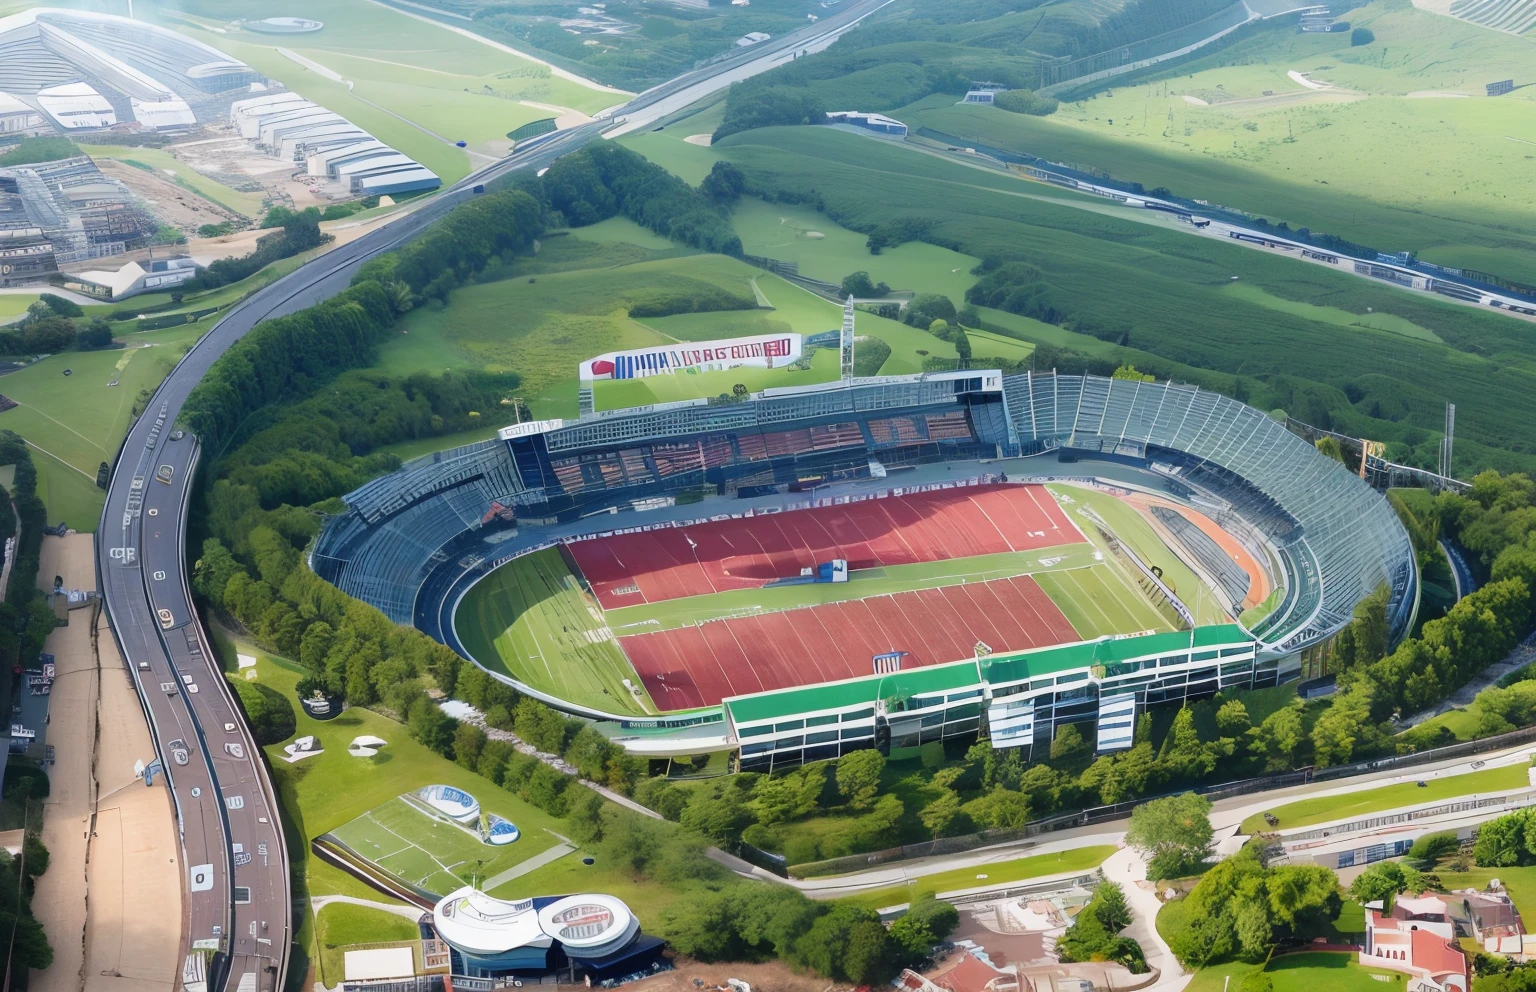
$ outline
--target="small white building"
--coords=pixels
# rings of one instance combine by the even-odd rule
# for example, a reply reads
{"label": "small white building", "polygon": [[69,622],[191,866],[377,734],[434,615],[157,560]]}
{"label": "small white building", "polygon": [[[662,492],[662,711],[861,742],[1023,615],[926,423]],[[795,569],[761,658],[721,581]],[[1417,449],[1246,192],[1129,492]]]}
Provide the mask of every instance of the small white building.
{"label": "small white building", "polygon": [[763,32],[750,32],[737,40],[735,44],[739,47],[749,47],[760,43],[769,40],[771,36]]}
{"label": "small white building", "polygon": [[908,135],[908,126],[902,122],[878,113],[853,111],[830,111],[825,115],[830,123],[851,125],[882,134],[903,137]]}
{"label": "small white building", "polygon": [[42,115],[32,107],[9,94],[0,91],[0,135],[6,135],[31,132],[42,127],[44,123]]}
{"label": "small white building", "polygon": [[124,299],[147,292],[157,292],[169,290],[192,279],[205,264],[189,256],[179,256],[170,258],[128,263],[116,270],[89,270],[68,276],[65,281],[68,288],[99,299],[114,301]]}

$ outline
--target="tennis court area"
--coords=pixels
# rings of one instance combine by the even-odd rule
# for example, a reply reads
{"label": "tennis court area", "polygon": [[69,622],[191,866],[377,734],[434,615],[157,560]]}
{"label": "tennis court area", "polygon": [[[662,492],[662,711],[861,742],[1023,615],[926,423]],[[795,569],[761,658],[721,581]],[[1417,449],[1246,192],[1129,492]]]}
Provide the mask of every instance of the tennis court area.
{"label": "tennis court area", "polygon": [[526,833],[519,841],[501,848],[483,843],[470,827],[464,827],[437,819],[397,797],[330,832],[333,836],[361,856],[408,881],[443,896],[476,878],[484,880],[537,854],[557,841],[542,831]]}

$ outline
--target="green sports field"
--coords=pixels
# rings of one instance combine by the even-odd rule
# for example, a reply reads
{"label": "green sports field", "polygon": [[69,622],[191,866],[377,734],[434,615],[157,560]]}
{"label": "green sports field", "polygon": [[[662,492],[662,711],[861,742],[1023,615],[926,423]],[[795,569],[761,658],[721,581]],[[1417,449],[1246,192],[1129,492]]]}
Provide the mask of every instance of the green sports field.
{"label": "green sports field", "polygon": [[475,879],[484,880],[520,863],[557,843],[552,835],[525,834],[512,844],[496,847],[483,843],[470,829],[435,818],[398,796],[330,832],[349,847],[392,873],[442,896]]}
{"label": "green sports field", "polygon": [[1023,552],[1011,552],[941,561],[852,570],[846,583],[814,583],[728,591],[606,610],[607,621],[617,636],[682,627],[725,618],[775,612],[961,584],[997,580],[1028,574],[1039,576],[1049,571],[1090,570],[1099,567],[1095,549],[1087,543]]}
{"label": "green sports field", "polygon": [[[516,558],[474,586],[461,602],[455,617],[455,627],[467,651],[483,664],[568,701],[611,712],[641,715],[656,712],[598,607],[566,565],[560,549],[553,548]],[[639,691],[633,693],[623,685],[627,678]]]}

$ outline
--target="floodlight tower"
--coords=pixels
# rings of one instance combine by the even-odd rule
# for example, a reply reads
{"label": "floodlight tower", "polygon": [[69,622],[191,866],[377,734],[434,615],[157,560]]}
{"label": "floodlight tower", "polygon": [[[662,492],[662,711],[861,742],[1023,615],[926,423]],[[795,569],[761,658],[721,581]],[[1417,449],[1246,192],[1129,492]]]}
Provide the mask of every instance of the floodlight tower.
{"label": "floodlight tower", "polygon": [[1440,447],[1439,475],[1452,478],[1455,412],[1455,405],[1448,403],[1446,408],[1445,427]]}
{"label": "floodlight tower", "polygon": [[854,326],[855,320],[854,297],[850,294],[845,303],[843,318],[840,333],[842,379],[846,382],[850,381],[853,375],[854,367]]}

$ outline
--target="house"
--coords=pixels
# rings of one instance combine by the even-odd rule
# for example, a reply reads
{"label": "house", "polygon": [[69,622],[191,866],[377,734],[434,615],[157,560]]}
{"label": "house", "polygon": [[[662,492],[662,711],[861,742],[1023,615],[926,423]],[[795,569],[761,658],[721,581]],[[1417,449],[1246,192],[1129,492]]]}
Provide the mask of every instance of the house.
{"label": "house", "polygon": [[1465,955],[1455,944],[1455,924],[1451,904],[1455,898],[1427,895],[1418,897],[1399,897],[1390,912],[1367,908],[1365,948],[1358,955],[1362,965],[1404,972],[1417,977],[1425,988],[1442,992],[1469,992],[1471,985],[1469,964]]}
{"label": "house", "polygon": [[1461,890],[1451,894],[1451,910],[1487,952],[1517,954],[1522,952],[1523,922],[1507,893],[1499,890],[1484,892]]}
{"label": "house", "polygon": [[1006,92],[1008,87],[993,83],[972,83],[962,102],[968,104],[993,104],[997,93]]}

